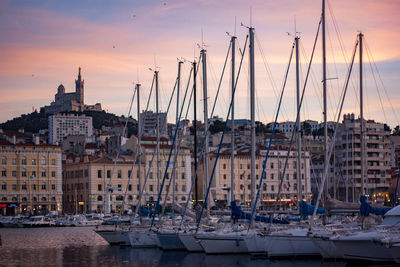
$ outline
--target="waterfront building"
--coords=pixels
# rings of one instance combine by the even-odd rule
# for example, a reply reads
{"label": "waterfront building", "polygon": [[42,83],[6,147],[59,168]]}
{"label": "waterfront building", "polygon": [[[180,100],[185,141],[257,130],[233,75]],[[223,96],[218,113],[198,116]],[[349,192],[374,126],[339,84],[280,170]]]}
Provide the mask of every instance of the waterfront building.
{"label": "waterfront building", "polygon": [[[335,146],[334,161],[336,182],[338,192],[337,197],[342,200],[346,200],[346,191],[348,199],[358,201],[358,197],[361,192],[361,149],[360,126],[360,119],[355,119],[354,114],[345,114],[343,121],[338,130]],[[365,120],[364,124],[365,126],[365,177],[364,181],[366,192],[372,200],[380,202],[389,200],[388,192],[390,176],[390,143],[389,138],[390,132],[385,130],[384,124],[370,120]]]}
{"label": "waterfront building", "polygon": [[93,128],[92,117],[88,117],[84,115],[78,116],[80,115],[75,115],[71,114],[67,115],[59,114],[49,116],[48,120],[49,136],[49,144],[62,144],[63,138],[70,135],[83,135],[86,137],[93,136]]}
{"label": "waterfront building", "polygon": [[[139,118],[142,131],[142,135],[146,135],[150,136],[152,135],[156,135],[157,121],[157,114],[152,111],[144,111],[140,114]],[[167,113],[164,113],[160,112],[159,115],[159,120],[160,124],[159,127],[160,131],[160,135],[167,136],[168,132],[167,131]]]}
{"label": "waterfront building", "polygon": [[61,164],[62,155],[61,148],[57,146],[39,143],[38,138],[34,138],[36,143],[13,143],[4,139],[0,139],[0,166],[1,170],[0,181],[1,186],[0,193],[0,215],[14,215],[24,213],[30,213],[45,214],[51,211],[61,213],[62,209],[62,181]]}

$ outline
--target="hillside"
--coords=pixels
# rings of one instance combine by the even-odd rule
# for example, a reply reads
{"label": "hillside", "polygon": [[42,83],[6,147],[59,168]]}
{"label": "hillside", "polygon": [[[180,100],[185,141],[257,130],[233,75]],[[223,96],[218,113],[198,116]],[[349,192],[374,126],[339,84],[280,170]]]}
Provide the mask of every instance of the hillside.
{"label": "hillside", "polygon": [[[0,128],[7,130],[12,130],[17,131],[20,129],[24,129],[25,132],[36,133],[40,130],[48,128],[48,118],[49,114],[45,114],[44,112],[38,112],[36,111],[29,114],[24,114],[19,117],[12,119],[0,124]],[[123,116],[119,117],[114,114],[103,111],[86,111],[82,112],[67,112],[67,114],[73,114],[80,115],[84,114],[93,118],[93,129],[101,129],[101,126],[110,126],[118,124],[124,124],[127,119]],[[128,136],[137,133],[137,125],[136,120],[130,119],[128,123]]]}

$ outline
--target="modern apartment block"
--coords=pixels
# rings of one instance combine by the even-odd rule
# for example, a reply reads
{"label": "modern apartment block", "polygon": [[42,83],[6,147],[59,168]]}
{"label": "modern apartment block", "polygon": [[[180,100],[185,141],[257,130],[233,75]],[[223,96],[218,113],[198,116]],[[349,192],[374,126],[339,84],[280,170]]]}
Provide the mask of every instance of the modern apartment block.
{"label": "modern apartment block", "polygon": [[0,166],[1,170],[0,181],[1,186],[0,193],[0,215],[14,215],[26,212],[40,214],[45,214],[52,210],[61,213],[62,209],[62,155],[61,148],[53,145],[28,143],[22,144],[14,144],[0,138]]}
{"label": "modern apartment block", "polygon": [[49,136],[49,144],[61,144],[64,137],[71,135],[84,135],[88,137],[93,135],[93,128],[92,117],[87,117],[84,115],[79,116],[77,115],[69,115],[58,114],[49,116],[48,120]]}
{"label": "modern apartment block", "polygon": [[[156,135],[157,119],[157,114],[152,111],[141,112],[139,117],[140,119],[140,125],[142,125],[142,135]],[[159,113],[159,120],[160,124],[159,127],[160,131],[160,135],[166,136],[168,134],[167,131],[167,113]]]}
{"label": "modern apartment block", "polygon": [[[355,119],[354,114],[346,114],[339,128],[335,145],[335,154],[334,161],[336,182],[339,199],[346,200],[353,200],[357,201],[361,192],[361,154],[360,119]],[[365,138],[365,176],[364,181],[366,192],[372,200],[379,202],[389,200],[388,192],[390,176],[390,143],[389,138],[390,132],[385,130],[383,123],[379,123],[372,120],[364,120]]]}

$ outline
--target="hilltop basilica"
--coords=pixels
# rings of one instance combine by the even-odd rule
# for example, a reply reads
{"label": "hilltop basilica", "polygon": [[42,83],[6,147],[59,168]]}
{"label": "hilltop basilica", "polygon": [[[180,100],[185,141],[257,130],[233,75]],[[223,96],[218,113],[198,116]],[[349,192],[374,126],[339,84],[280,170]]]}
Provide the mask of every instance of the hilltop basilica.
{"label": "hilltop basilica", "polygon": [[45,106],[41,108],[45,113],[52,114],[61,113],[59,112],[78,111],[91,110],[102,111],[100,102],[93,105],[84,105],[84,81],[81,76],[81,68],[79,67],[78,77],[75,81],[76,89],[75,87],[75,92],[65,93],[65,88],[61,83],[58,87],[57,92],[55,95],[55,101],[51,102],[49,106]]}

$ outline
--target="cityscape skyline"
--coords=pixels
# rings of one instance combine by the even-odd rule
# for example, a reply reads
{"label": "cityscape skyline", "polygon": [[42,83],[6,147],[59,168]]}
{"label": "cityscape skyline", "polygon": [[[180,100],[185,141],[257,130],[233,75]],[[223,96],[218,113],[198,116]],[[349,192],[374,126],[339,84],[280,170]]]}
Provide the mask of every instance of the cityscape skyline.
{"label": "cityscape skyline", "polygon": [[[240,23],[249,25],[250,7],[252,11],[252,24],[255,28],[257,45],[262,47],[256,49],[256,84],[257,96],[256,119],[266,123],[271,122],[275,108],[277,91],[281,90],[280,86],[289,56],[292,39],[286,32],[294,32],[294,19],[308,60],[320,15],[321,3],[313,1],[274,3],[261,1],[239,2],[229,5],[224,1],[215,2],[203,0],[188,3],[181,1],[141,1],[134,3],[119,1],[116,5],[102,0],[94,6],[90,0],[77,3],[45,1],[33,4],[29,1],[5,1],[0,4],[1,33],[4,37],[0,43],[1,51],[0,91],[3,97],[0,101],[0,122],[5,121],[39,108],[50,103],[59,84],[63,84],[68,92],[72,91],[78,67],[82,66],[82,73],[85,84],[87,103],[101,102],[105,110],[120,115],[126,115],[133,88],[132,82],[140,81],[143,86],[141,102],[145,103],[153,75],[148,69],[157,65],[160,71],[161,109],[165,111],[177,71],[176,57],[193,60],[193,55],[199,56],[198,43],[204,42],[208,51],[210,107],[214,98],[219,78],[230,39],[225,32],[235,32],[235,18],[239,48],[243,46],[247,30]],[[378,2],[372,1],[336,1],[328,4],[328,33],[333,37],[327,41],[328,55],[328,73],[330,78],[339,78],[328,85],[330,100],[327,119],[333,120],[346,71],[346,66],[339,43],[335,43],[335,31],[340,28],[345,56],[349,58],[358,30],[362,30],[365,35],[368,47],[379,69],[387,95],[376,74],[378,89],[373,78],[366,78],[365,117],[389,124],[393,128],[400,123],[397,116],[400,101],[395,87],[399,82],[400,53],[396,45],[399,36],[395,32],[400,20],[397,16],[400,6],[396,1],[387,0]],[[310,119],[322,121],[320,74],[320,42],[318,42],[315,58],[313,83],[307,89],[305,107],[302,112],[302,120]],[[294,69],[292,65],[280,121],[295,120]],[[357,92],[357,67],[355,64],[349,95],[342,113],[358,113]],[[225,118],[230,97],[229,88],[229,75],[227,70],[223,83],[222,97],[217,104],[215,115]],[[236,97],[242,99],[248,97],[246,57]],[[236,118],[249,118],[249,101],[236,101]],[[182,90],[186,82],[190,64],[184,64]],[[265,67],[268,63],[275,85],[273,90]],[[366,53],[364,67],[366,76],[370,67]],[[167,118],[173,122],[174,107]],[[302,64],[304,80],[306,64]],[[331,23],[334,14],[336,24]],[[216,16],[223,10],[223,16]],[[197,87],[200,93],[201,81]],[[200,115],[202,105],[198,105]]]}

